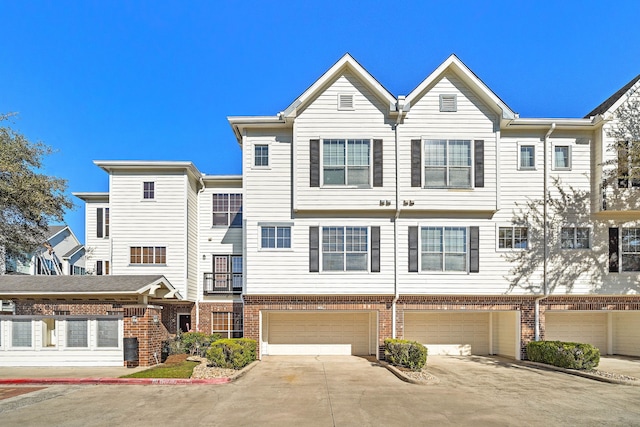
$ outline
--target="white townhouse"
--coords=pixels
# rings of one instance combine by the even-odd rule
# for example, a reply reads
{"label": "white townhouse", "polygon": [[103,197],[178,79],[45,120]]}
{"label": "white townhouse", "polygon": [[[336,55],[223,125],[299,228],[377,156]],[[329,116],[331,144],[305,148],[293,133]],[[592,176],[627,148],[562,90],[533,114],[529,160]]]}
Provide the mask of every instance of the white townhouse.
{"label": "white townhouse", "polygon": [[[122,276],[121,280],[100,279],[93,290],[82,293],[79,281],[67,286],[88,300],[84,308],[57,309],[46,299],[37,302],[66,322],[74,313],[99,313],[88,319],[121,319],[106,335],[112,348],[110,363],[117,363],[121,339],[134,334],[141,323],[156,336],[188,329],[257,339],[261,355],[296,354],[348,354],[381,356],[380,347],[386,338],[406,338],[424,343],[432,354],[495,354],[522,359],[526,343],[539,338],[591,342],[604,353],[640,356],[640,186],[624,177],[604,186],[607,158],[618,160],[621,175],[636,165],[606,149],[613,142],[607,130],[615,125],[615,112],[640,86],[638,77],[584,118],[521,118],[453,54],[406,96],[394,96],[347,53],[284,110],[274,116],[228,117],[243,154],[242,176],[203,175],[190,161],[95,161],[109,175],[108,193],[73,193],[85,202],[87,273],[98,276]],[[4,317],[0,351],[13,349],[11,317]],[[144,343],[144,363],[154,363],[160,340]],[[17,283],[4,290],[0,280],[0,295],[20,295]],[[119,297],[97,307],[100,299],[117,292]],[[34,306],[23,301],[24,313],[36,312]],[[59,288],[50,297],[61,298]]]}

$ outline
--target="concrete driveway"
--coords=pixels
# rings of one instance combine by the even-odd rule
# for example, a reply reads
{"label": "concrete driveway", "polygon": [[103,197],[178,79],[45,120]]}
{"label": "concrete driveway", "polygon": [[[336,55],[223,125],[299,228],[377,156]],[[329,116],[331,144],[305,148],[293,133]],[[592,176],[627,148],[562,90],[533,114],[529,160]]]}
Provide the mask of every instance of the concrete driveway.
{"label": "concrete driveway", "polygon": [[231,384],[200,386],[59,386],[49,399],[39,397],[45,390],[0,401],[0,415],[3,425],[63,425],[67,426],[148,425],[177,425],[356,426],[398,425],[551,425],[637,425],[640,418],[640,387],[608,384],[551,371],[539,370],[511,363],[507,360],[481,357],[429,358],[430,371],[441,379],[440,384],[422,386],[403,382],[377,363],[358,357],[273,357],[267,357],[243,377]]}

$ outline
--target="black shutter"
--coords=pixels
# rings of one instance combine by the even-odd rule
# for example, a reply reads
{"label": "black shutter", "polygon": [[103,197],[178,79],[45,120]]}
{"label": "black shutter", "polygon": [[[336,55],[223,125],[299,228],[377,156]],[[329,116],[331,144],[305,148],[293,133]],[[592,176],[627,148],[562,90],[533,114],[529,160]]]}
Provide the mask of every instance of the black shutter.
{"label": "black shutter", "polygon": [[373,187],[383,187],[383,139],[374,139],[373,142]]}
{"label": "black shutter", "polygon": [[310,142],[310,187],[320,187],[320,140],[316,139],[312,139]]}
{"label": "black shutter", "polygon": [[484,187],[484,140],[474,140],[474,152],[475,162],[474,175],[475,187]]}
{"label": "black shutter", "polygon": [[101,261],[97,261],[96,264],[96,275],[103,275],[103,262]]}
{"label": "black shutter", "polygon": [[411,272],[418,272],[418,228],[419,227],[415,226],[408,227],[409,260],[408,271]]}
{"label": "black shutter", "polygon": [[309,227],[309,272],[319,272],[319,227]]}
{"label": "black shutter", "polygon": [[628,141],[622,141],[617,144],[618,152],[618,188],[629,188],[629,179],[628,177],[629,173],[628,154],[629,146]]}
{"label": "black shutter", "polygon": [[411,140],[411,187],[420,187],[422,183],[421,182],[421,171],[422,167],[421,150],[421,139]]}
{"label": "black shutter", "polygon": [[104,223],[103,218],[103,208],[97,208],[97,237],[101,239],[104,235],[103,234]]}
{"label": "black shutter", "polygon": [[619,237],[618,228],[609,228],[609,272],[619,272],[619,254],[618,250],[619,246]]}
{"label": "black shutter", "polygon": [[371,272],[380,272],[380,226],[372,226],[371,229]]}
{"label": "black shutter", "polygon": [[470,267],[469,269],[470,273],[479,273],[479,227],[475,226],[469,228],[469,241],[470,263]]}

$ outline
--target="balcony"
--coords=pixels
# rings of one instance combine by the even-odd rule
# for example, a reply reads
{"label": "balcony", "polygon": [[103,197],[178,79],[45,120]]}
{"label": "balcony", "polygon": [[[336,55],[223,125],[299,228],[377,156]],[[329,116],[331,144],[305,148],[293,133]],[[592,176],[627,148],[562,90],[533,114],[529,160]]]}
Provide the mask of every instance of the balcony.
{"label": "balcony", "polygon": [[223,294],[242,294],[243,277],[242,273],[204,273],[204,295]]}

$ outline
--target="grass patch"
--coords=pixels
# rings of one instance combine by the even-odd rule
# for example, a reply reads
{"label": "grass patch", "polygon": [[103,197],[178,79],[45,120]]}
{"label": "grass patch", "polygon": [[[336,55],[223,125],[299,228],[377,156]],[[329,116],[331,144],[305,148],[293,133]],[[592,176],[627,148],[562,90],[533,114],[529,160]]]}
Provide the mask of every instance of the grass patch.
{"label": "grass patch", "polygon": [[131,374],[120,377],[122,378],[190,378],[194,368],[200,363],[198,362],[185,361],[187,360],[176,363],[164,364],[160,366],[153,367],[149,369]]}

